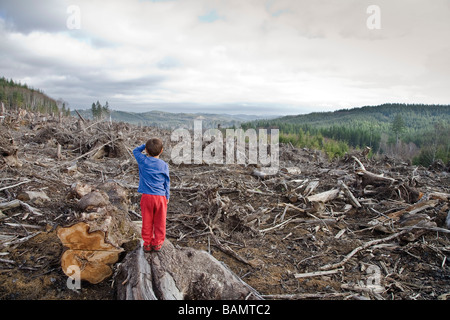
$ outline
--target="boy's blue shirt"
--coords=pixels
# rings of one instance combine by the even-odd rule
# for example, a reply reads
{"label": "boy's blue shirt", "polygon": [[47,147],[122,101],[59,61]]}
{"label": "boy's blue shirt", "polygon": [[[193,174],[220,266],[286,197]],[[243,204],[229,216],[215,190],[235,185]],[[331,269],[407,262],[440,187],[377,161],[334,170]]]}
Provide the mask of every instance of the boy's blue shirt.
{"label": "boy's blue shirt", "polygon": [[139,182],[138,193],[166,196],[168,200],[170,196],[170,182],[169,171],[167,163],[160,159],[147,156],[141,153],[145,148],[145,144],[144,144],[132,150],[139,167]]}

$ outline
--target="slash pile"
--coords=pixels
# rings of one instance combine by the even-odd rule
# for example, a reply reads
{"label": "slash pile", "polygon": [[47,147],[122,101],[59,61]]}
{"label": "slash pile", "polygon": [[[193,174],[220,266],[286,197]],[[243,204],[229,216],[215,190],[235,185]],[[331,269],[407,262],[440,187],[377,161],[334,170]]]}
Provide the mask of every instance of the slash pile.
{"label": "slash pile", "polygon": [[98,284],[83,283],[79,291],[70,290],[67,286],[67,277],[61,270],[60,260],[65,249],[56,235],[57,227],[72,225],[84,219],[74,188],[95,188],[112,180],[127,191],[126,211],[138,225],[140,218],[137,165],[131,153],[132,149],[154,136],[162,138],[166,146],[162,158],[169,163],[171,176],[171,199],[168,210],[167,235],[175,246],[205,250],[222,262],[266,299],[415,299],[424,300],[447,299],[450,295],[450,269],[449,264],[450,238],[447,219],[450,209],[450,172],[444,164],[426,168],[413,166],[402,161],[382,156],[367,159],[364,152],[356,152],[331,162],[316,151],[280,144],[280,169],[277,174],[268,176],[260,174],[262,169],[255,165],[174,164],[171,160],[171,150],[175,143],[170,140],[170,131],[102,121],[89,121],[79,118],[57,118],[26,112],[9,111],[0,127],[2,135],[0,142],[0,299],[115,299],[113,277]]}

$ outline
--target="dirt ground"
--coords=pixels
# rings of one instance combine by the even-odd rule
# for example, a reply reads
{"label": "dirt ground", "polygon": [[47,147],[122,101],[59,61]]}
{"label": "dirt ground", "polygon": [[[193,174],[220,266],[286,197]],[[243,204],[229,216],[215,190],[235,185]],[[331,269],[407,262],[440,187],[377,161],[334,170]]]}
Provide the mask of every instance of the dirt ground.
{"label": "dirt ground", "polygon": [[[450,298],[450,269],[448,260],[450,249],[450,234],[446,231],[445,220],[449,211],[450,175],[446,166],[435,169],[414,167],[406,163],[380,156],[370,160],[359,158],[367,170],[396,180],[394,185],[378,187],[361,185],[356,173],[358,166],[350,157],[330,162],[313,150],[297,149],[287,145],[280,145],[280,168],[298,168],[295,173],[285,173],[263,178],[254,174],[259,168],[253,165],[174,165],[170,159],[170,132],[124,124],[114,124],[89,122],[80,127],[78,119],[68,118],[64,124],[33,115],[22,118],[13,118],[3,124],[17,147],[18,166],[7,162],[1,163],[0,204],[19,199],[36,210],[32,212],[23,205],[4,210],[0,215],[0,300],[103,300],[115,299],[113,278],[96,285],[82,282],[80,290],[70,290],[67,285],[68,277],[61,271],[60,260],[64,248],[56,235],[56,228],[78,221],[82,213],[77,206],[77,200],[70,195],[71,186],[78,181],[95,186],[102,182],[113,180],[128,190],[130,218],[139,222],[138,169],[130,151],[153,135],[162,137],[167,148],[161,158],[169,163],[171,175],[171,193],[167,221],[167,236],[174,245],[187,246],[208,251],[267,299],[339,299],[433,300]],[[313,181],[317,181],[311,195],[334,189],[342,180],[362,205],[358,209],[344,194],[324,203],[312,203],[307,200],[308,188]],[[402,210],[431,224],[415,224],[416,228],[389,240],[383,240],[407,227],[405,215],[384,229],[370,223],[374,220]],[[381,240],[359,250],[341,265],[331,268],[324,267],[343,261],[351,251],[373,240]],[[41,191],[49,198],[23,199],[24,191]],[[427,200],[426,207],[411,213],[410,207]],[[420,193],[420,200],[411,201],[412,189]],[[57,155],[57,144],[61,144],[61,157]],[[210,232],[222,243],[217,246]],[[432,198],[435,193],[441,193],[441,198]],[[316,276],[306,273],[324,272]],[[404,190],[409,190],[406,198]]]}

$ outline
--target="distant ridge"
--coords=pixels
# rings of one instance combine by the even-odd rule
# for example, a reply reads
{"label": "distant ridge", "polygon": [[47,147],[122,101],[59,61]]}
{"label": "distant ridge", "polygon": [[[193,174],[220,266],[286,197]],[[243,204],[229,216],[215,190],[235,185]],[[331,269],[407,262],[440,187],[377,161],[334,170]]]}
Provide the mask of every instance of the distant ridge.
{"label": "distant ridge", "polygon": [[[329,154],[339,154],[345,149],[343,145],[337,143],[333,144],[323,138],[331,139],[338,142],[342,142],[353,148],[360,148],[371,147],[373,152],[383,153],[392,150],[398,154],[408,151],[410,155],[415,155],[419,152],[409,151],[415,148],[429,153],[429,161],[422,161],[421,164],[427,164],[439,158],[446,162],[450,159],[450,105],[403,104],[395,103],[390,103],[377,106],[367,106],[350,109],[344,109],[331,112],[317,112],[306,114],[280,117],[275,119],[255,120],[240,124],[242,128],[278,128],[280,132],[280,141],[289,142],[297,146],[309,145],[314,148],[331,149],[339,145],[339,153],[330,149]],[[401,123],[394,126],[394,119],[398,119]],[[399,150],[403,147],[403,152]]]}
{"label": "distant ridge", "polygon": [[303,124],[307,123],[312,126],[315,125],[323,127],[331,125],[342,124],[349,124],[357,122],[370,122],[380,124],[392,121],[395,116],[399,114],[403,117],[407,126],[414,125],[415,119],[420,118],[438,119],[442,117],[448,119],[450,118],[450,105],[405,104],[384,104],[376,106],[367,106],[348,109],[343,109],[327,112],[314,112],[306,114],[293,115],[285,116],[270,120],[267,123],[282,123]]}
{"label": "distant ridge", "polygon": [[316,112],[305,114],[285,116],[273,119],[267,119],[255,120],[242,124],[246,127],[278,127],[286,133],[295,133],[299,127],[307,130],[311,130],[334,127],[341,127],[345,126],[350,128],[369,128],[373,131],[378,131],[387,133],[395,117],[400,114],[404,122],[407,132],[412,133],[422,130],[429,129],[438,121],[443,121],[448,123],[450,120],[450,105],[401,104],[385,104],[377,106],[367,106],[349,109],[344,109],[328,112]]}
{"label": "distant ridge", "polygon": [[[275,118],[272,116],[263,116],[239,114],[237,115],[219,114],[207,113],[174,113],[154,110],[140,113],[123,111],[111,110],[110,115],[112,121],[119,122],[124,122],[132,124],[136,124],[146,126],[150,126],[168,129],[183,128],[191,129],[195,120],[202,116],[202,128],[216,128],[220,125],[221,128],[232,127],[239,127],[241,123],[256,120]],[[90,109],[84,109],[82,110],[77,110],[85,119],[92,119],[92,113]],[[73,116],[77,116],[75,111],[71,111]]]}

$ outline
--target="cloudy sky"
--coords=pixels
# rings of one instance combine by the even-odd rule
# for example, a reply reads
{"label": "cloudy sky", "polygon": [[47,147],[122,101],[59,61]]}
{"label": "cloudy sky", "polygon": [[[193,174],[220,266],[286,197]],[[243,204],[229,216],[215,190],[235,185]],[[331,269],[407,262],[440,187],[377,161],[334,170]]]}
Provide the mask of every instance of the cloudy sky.
{"label": "cloudy sky", "polygon": [[42,90],[55,99],[61,98],[69,102],[71,108],[89,108],[93,101],[108,102],[113,109],[140,112],[158,109],[175,112],[192,112],[264,114],[296,114],[381,104],[385,102],[450,104],[450,0],[138,0],[85,1],[81,0],[0,0],[0,75]]}

